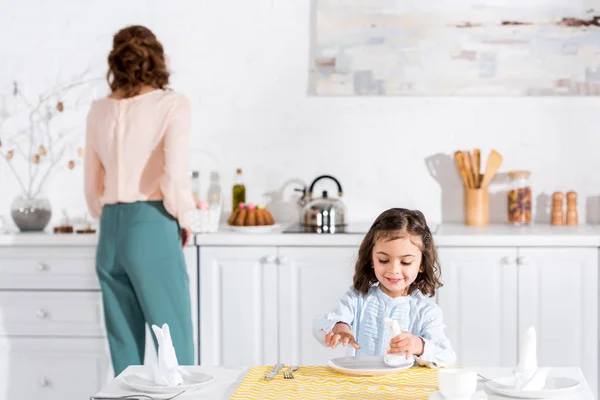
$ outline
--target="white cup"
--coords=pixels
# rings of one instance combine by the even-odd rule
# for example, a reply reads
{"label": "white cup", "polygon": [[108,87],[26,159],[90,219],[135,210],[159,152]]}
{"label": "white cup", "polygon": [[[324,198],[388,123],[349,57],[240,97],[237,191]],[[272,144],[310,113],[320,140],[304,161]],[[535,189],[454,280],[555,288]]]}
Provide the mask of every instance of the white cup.
{"label": "white cup", "polygon": [[451,368],[445,369],[443,368],[438,371],[438,385],[440,393],[448,400],[463,400],[470,399],[476,391],[477,387],[477,373],[473,370],[462,368]]}

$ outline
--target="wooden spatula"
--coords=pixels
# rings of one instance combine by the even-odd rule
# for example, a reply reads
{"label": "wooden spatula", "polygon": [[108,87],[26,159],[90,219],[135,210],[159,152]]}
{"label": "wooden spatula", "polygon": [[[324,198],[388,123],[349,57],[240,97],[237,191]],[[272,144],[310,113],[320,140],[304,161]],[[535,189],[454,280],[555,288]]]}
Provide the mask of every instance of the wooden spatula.
{"label": "wooden spatula", "polygon": [[480,149],[476,148],[473,151],[472,162],[473,174],[475,182],[475,188],[480,188],[480,178],[481,162]]}
{"label": "wooden spatula", "polygon": [[503,159],[501,155],[496,151],[492,150],[489,157],[487,161],[486,168],[481,184],[481,188],[487,187],[493,178],[496,174],[502,163]]}
{"label": "wooden spatula", "polygon": [[464,154],[460,151],[456,151],[454,154],[455,162],[459,173],[462,179],[464,186],[468,188],[469,184],[467,176],[465,167]]}

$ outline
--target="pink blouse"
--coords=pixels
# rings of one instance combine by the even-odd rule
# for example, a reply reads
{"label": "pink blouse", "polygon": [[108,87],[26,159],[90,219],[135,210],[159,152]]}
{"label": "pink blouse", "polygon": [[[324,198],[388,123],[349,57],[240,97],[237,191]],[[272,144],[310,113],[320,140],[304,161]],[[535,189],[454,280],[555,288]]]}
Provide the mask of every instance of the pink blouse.
{"label": "pink blouse", "polygon": [[93,103],[88,114],[85,153],[85,192],[87,204],[92,217],[99,219],[104,204],[127,203],[141,201],[162,200],[167,211],[179,221],[180,225],[187,226],[185,216],[188,211],[195,208],[188,173],[188,141],[190,125],[190,103],[184,96],[173,91],[155,90],[133,97],[119,100],[106,97]]}

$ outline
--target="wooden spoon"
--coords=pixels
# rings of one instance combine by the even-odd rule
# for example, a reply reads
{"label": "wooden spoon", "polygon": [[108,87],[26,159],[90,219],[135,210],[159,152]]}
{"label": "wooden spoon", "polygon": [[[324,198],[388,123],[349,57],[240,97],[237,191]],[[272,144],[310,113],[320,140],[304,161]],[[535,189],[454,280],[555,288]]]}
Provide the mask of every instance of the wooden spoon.
{"label": "wooden spoon", "polygon": [[487,161],[486,168],[481,184],[481,188],[487,187],[493,178],[496,174],[502,163],[503,159],[501,155],[496,151],[492,150],[489,157]]}
{"label": "wooden spoon", "polygon": [[455,162],[459,173],[462,179],[464,186],[468,188],[468,181],[465,168],[464,155],[461,151],[456,151],[454,154]]}
{"label": "wooden spoon", "polygon": [[480,149],[476,148],[473,151],[473,157],[472,162],[473,172],[475,183],[475,188],[480,188],[480,180],[481,160]]}
{"label": "wooden spoon", "polygon": [[476,188],[475,181],[475,179],[472,172],[473,170],[471,156],[470,152],[466,151],[467,152],[463,152],[464,156],[464,163],[468,184],[468,188],[472,189]]}

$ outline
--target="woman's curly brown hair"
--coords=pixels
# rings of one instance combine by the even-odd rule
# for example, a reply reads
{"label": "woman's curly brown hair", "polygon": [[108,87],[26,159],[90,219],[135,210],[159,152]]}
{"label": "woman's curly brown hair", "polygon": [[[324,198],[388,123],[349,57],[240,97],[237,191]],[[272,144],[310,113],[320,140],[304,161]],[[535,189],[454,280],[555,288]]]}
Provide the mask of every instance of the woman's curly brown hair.
{"label": "woman's curly brown hair", "polygon": [[376,241],[381,240],[390,241],[410,235],[415,237],[419,242],[414,242],[415,245],[419,246],[422,253],[420,271],[416,279],[410,286],[408,291],[409,295],[416,289],[420,290],[426,296],[434,296],[436,289],[442,286],[440,280],[441,272],[435,244],[431,233],[424,216],[420,211],[400,208],[392,208],[379,215],[364,238],[359,249],[358,257],[355,267],[355,273],[353,281],[354,289],[363,294],[367,294],[370,287],[378,281],[373,267],[372,254]]}
{"label": "woman's curly brown hair", "polygon": [[113,38],[113,48],[108,57],[108,65],[107,80],[112,91],[121,90],[125,98],[137,95],[143,86],[149,86],[159,89],[165,89],[169,82],[169,73],[166,67],[163,46],[149,29],[142,26],[129,26],[119,31]]}

